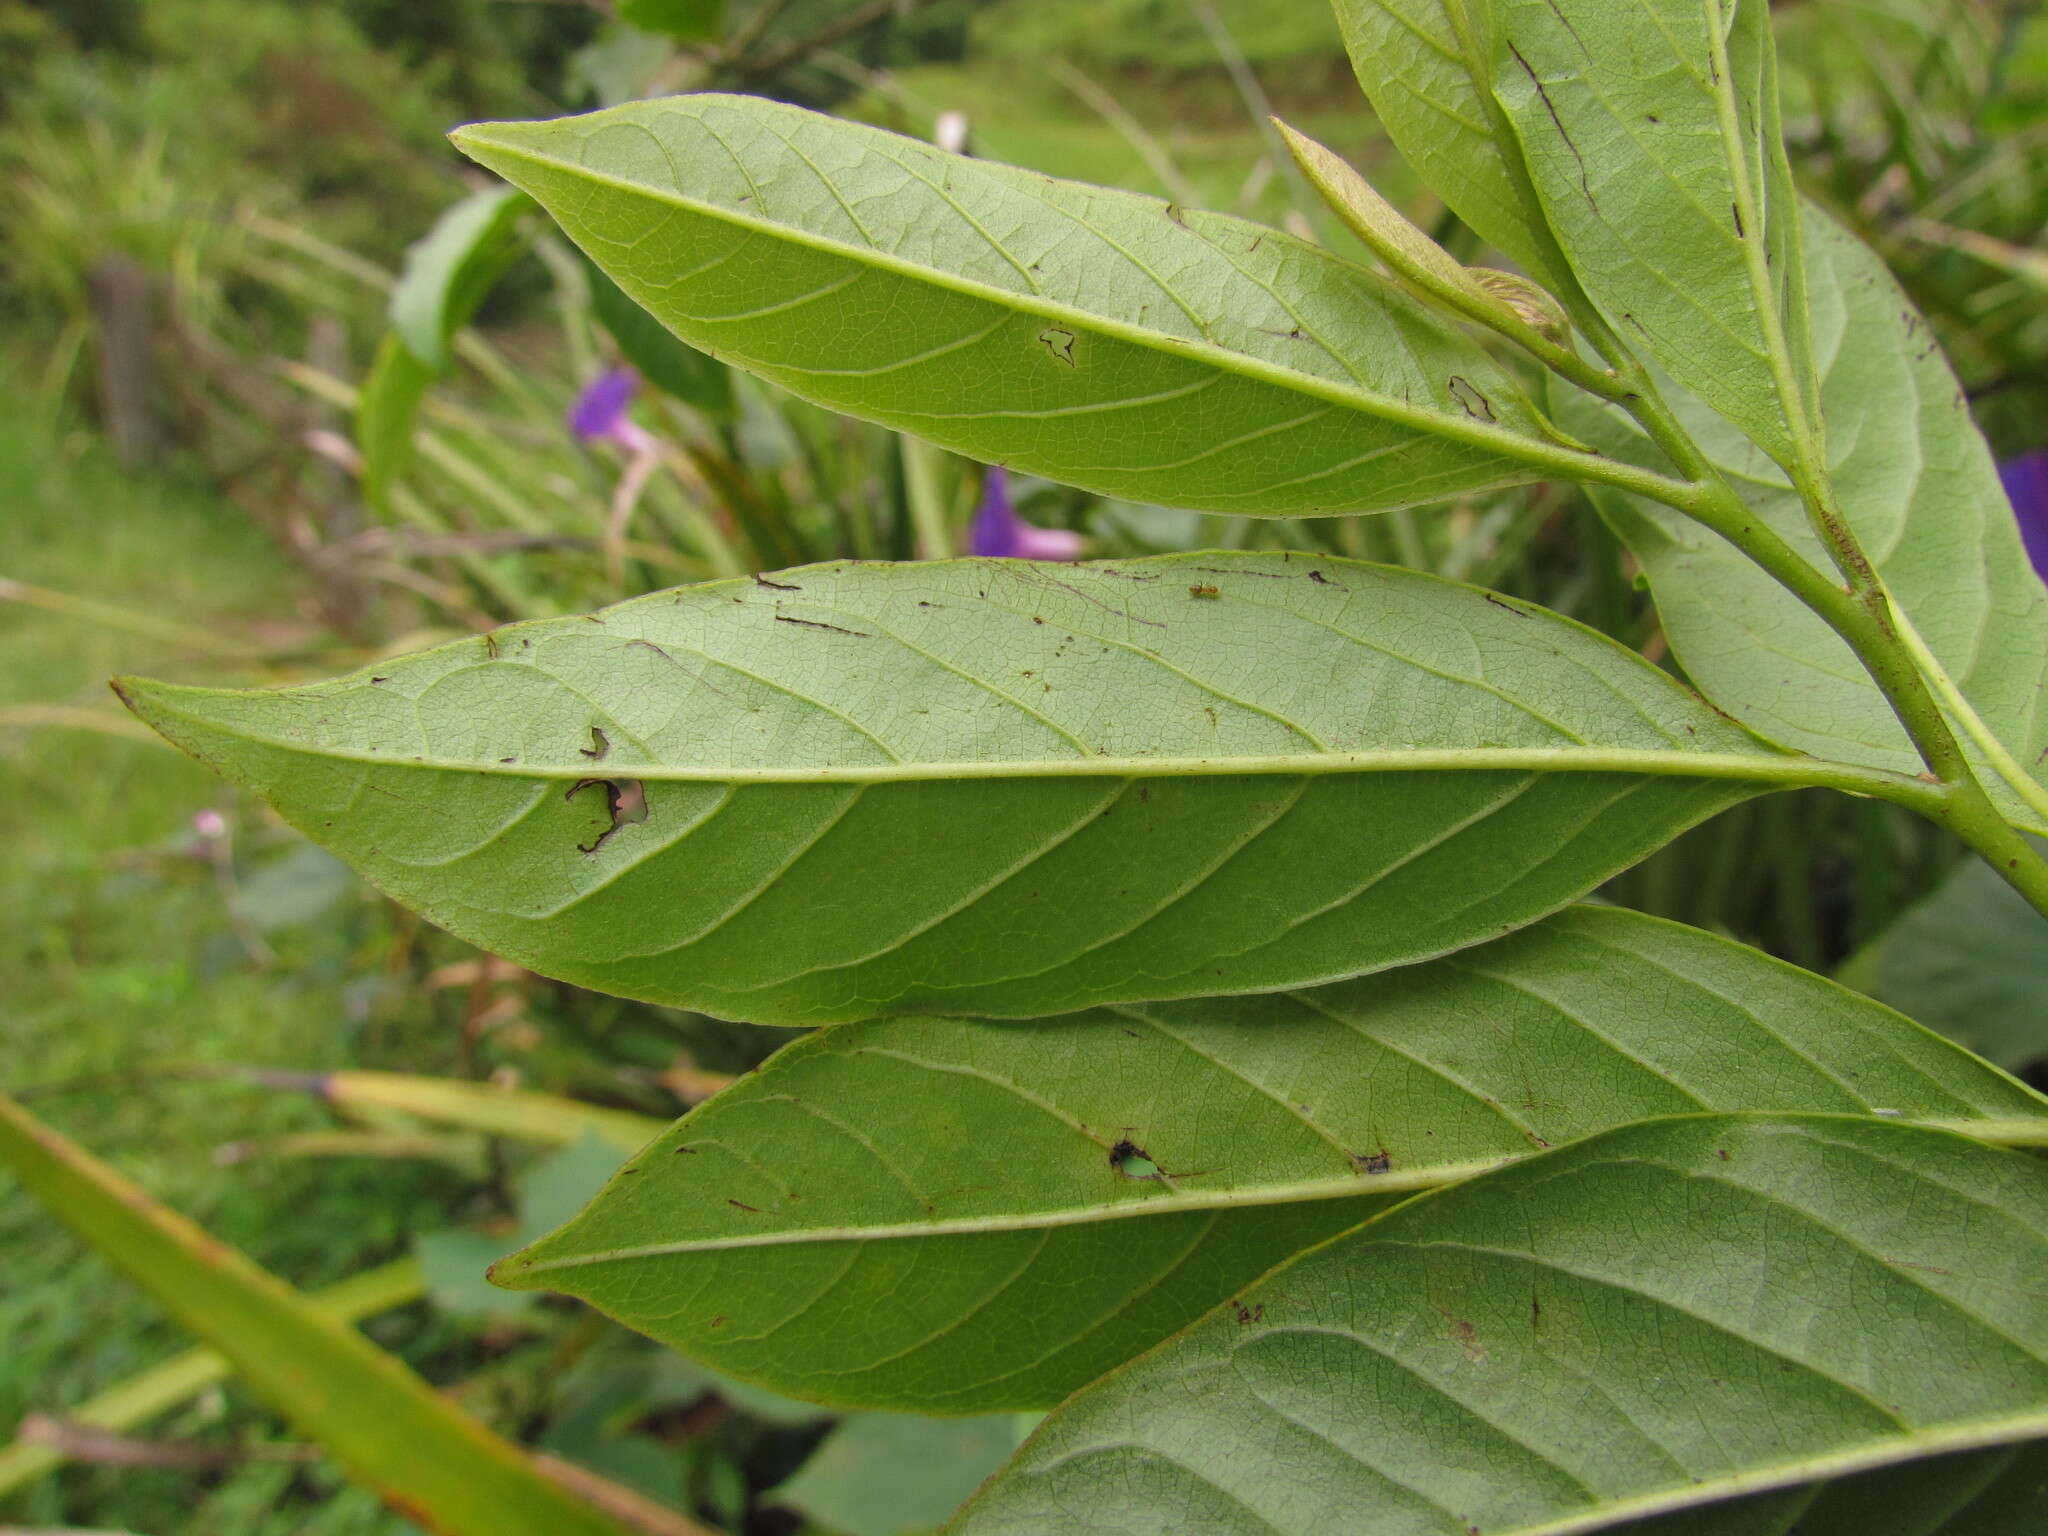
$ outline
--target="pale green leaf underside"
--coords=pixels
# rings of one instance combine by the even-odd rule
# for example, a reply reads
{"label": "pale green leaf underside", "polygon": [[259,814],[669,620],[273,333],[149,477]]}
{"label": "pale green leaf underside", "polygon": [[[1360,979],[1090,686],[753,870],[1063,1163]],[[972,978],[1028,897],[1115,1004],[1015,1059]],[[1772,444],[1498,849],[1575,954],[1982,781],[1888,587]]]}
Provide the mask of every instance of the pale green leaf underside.
{"label": "pale green leaf underside", "polygon": [[1281,1257],[1352,1225],[1410,1192],[1634,1119],[1709,1109],[1876,1111],[2024,1137],[2048,1133],[2048,1104],[1938,1037],[1870,1001],[1734,943],[1619,909],[1578,907],[1487,946],[1383,976],[1280,995],[1109,1008],[1026,1025],[901,1018],[825,1030],[793,1045],[657,1139],[572,1223],[497,1267],[500,1284],[569,1291],[667,1344],[734,1374],[829,1403],[955,1412],[1049,1406],[1252,1282]]}
{"label": "pale green leaf underside", "polygon": [[919,142],[756,98],[702,94],[637,103],[558,122],[474,124],[455,135],[464,151],[531,193],[621,286],[686,341],[827,406],[892,426],[970,455],[1129,499],[1236,513],[1308,514],[1387,509],[1525,479],[1526,469],[1488,444],[1550,446],[1515,381],[1473,343],[1379,279],[1296,238],[1244,221],[944,153]]}
{"label": "pale green leaf underside", "polygon": [[1583,287],[1631,345],[1642,345],[1684,385],[1778,456],[1789,461],[1790,441],[1772,369],[1763,304],[1782,312],[1785,295],[1755,293],[1744,243],[1763,241],[1782,273],[1795,210],[1777,208],[1764,125],[1774,120],[1768,12],[1763,0],[1720,0],[1720,8],[1736,16],[1727,43],[1740,118],[1734,152],[1745,167],[1761,228],[1743,228],[1716,98],[1717,70],[1710,56],[1710,4],[1697,0],[1497,0],[1495,90],[1516,130],[1538,195]]}
{"label": "pale green leaf underside", "polygon": [[1532,227],[1503,155],[1520,153],[1516,145],[1501,145],[1443,0],[1335,0],[1335,9],[1357,77],[1385,131],[1418,173],[1476,233],[1541,279],[1545,276],[1551,241]]}
{"label": "pale green leaf underside", "polygon": [[[545,973],[604,991],[765,1023],[825,1023],[903,1011],[1035,1016],[1111,1001],[1273,990],[1399,965],[1491,938],[1569,902],[1705,816],[1773,784],[1805,782],[1814,765],[1772,753],[1632,653],[1559,617],[1411,571],[1284,555],[1207,554],[1077,568],[1013,561],[824,566],[655,594],[591,616],[514,626],[319,685],[250,693],[124,683],[130,705],[173,740],[251,789],[393,896],[471,941]],[[607,798],[628,811],[608,837]]]}
{"label": "pale green leaf underside", "polygon": [[[1903,611],[1988,725],[2038,777],[2048,742],[2048,593],[2026,558],[1991,455],[1931,334],[1874,254],[1822,213],[1809,211],[1804,245],[1831,468],[1846,515]],[[1818,756],[1912,773],[1920,762],[1878,690],[1839,637],[1718,536],[1666,509],[1600,488],[1596,504],[1645,565],[1671,645],[1692,679],[1710,698],[1771,740]],[[1827,555],[1809,529],[1801,504],[1777,466],[1697,403],[1674,400],[1682,419],[1761,517],[1810,561],[1826,569]],[[1654,449],[1617,414],[1561,390],[1556,405],[1567,429],[1621,457],[1654,464]],[[1986,784],[2015,822],[2038,827],[2039,820],[1986,771]]]}
{"label": "pale green leaf underside", "polygon": [[[1762,1489],[2048,1433],[2048,1172],[2031,1158],[1937,1131],[1873,1119],[1739,1116],[1669,1118],[1614,1130],[1416,1201],[1303,1257],[1059,1410],[950,1528],[974,1536],[1003,1532],[1371,1533],[1382,1536],[1561,1536]],[[1675,1530],[1735,1536],[1754,1508],[1722,1524],[1702,1513]]]}

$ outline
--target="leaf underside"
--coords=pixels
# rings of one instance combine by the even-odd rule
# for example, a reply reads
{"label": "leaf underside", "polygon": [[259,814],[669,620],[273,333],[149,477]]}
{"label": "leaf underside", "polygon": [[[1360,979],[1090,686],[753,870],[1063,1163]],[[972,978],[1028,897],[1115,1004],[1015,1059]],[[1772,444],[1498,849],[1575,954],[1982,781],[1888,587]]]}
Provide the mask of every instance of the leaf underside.
{"label": "leaf underside", "polygon": [[1482,428],[1549,445],[1517,382],[1468,338],[1376,277],[1294,237],[1241,220],[944,153],[914,140],[755,98],[702,94],[636,103],[557,122],[474,124],[455,135],[462,150],[529,192],[621,287],[686,341],[825,406],[882,423],[976,457],[1133,500],[1236,513],[1314,514],[1394,508],[1530,478],[1512,456],[1426,431]]}
{"label": "leaf underside", "polygon": [[[1781,316],[1788,308],[1782,282],[1796,243],[1797,204],[1768,195],[1779,189],[1769,159],[1775,140],[1765,132],[1775,92],[1767,5],[1761,0],[1719,0],[1733,18],[1727,41],[1732,89],[1739,104],[1732,154],[1716,104],[1723,83],[1710,51],[1711,6],[1699,0],[1501,0],[1496,9],[1495,91],[1515,127],[1536,192],[1581,284],[1631,346],[1642,345],[1684,385],[1786,462],[1792,454],[1765,328],[1765,306]],[[1774,292],[1756,294],[1744,246],[1763,242],[1773,263]],[[1731,157],[1743,163],[1758,228],[1747,228],[1737,207]]]}
{"label": "leaf underside", "polygon": [[[2033,1159],[1942,1132],[1871,1119],[1702,1115],[1643,1123],[1600,1135],[1416,1201],[1279,1269],[1224,1308],[1068,1402],[948,1528],[972,1536],[1014,1531],[1259,1533],[1370,1530],[1377,1536],[1562,1536],[1769,1488],[2048,1433],[2048,1303],[2037,1282],[2048,1259],[2048,1176]],[[1637,1528],[1718,1536],[1772,1528],[1754,1502]]]}
{"label": "leaf underside", "polygon": [[[1831,466],[1847,517],[1902,609],[1987,724],[2039,778],[2048,744],[2048,592],[2026,559],[1995,465],[1954,377],[1925,324],[1876,256],[1819,210],[1809,210],[1804,245]],[[1673,511],[1608,489],[1594,489],[1595,504],[1644,565],[1674,652],[1705,694],[1766,737],[1820,757],[1912,773],[1922,765],[1880,692],[1840,639],[1731,546]],[[1694,401],[1673,401],[1685,424],[1761,517],[1810,561],[1826,569],[1827,558],[1784,474],[1767,457]],[[1654,464],[1654,449],[1616,413],[1560,391],[1556,405],[1566,428],[1622,458]],[[1987,770],[1983,782],[2015,822],[2036,826],[2040,819]]]}
{"label": "leaf underside", "polygon": [[1335,0],[1335,8],[1358,79],[1383,127],[1404,156],[1475,232],[1552,287],[1557,283],[1547,269],[1552,242],[1530,224],[1504,157],[1518,149],[1499,140],[1444,0]]}
{"label": "leaf underside", "polygon": [[1487,946],[1366,980],[1270,996],[1101,1009],[1027,1024],[899,1018],[834,1028],[799,1041],[655,1140],[580,1217],[495,1270],[500,1284],[566,1291],[719,1370],[828,1403],[962,1413],[1050,1405],[1241,1290],[1283,1256],[1351,1226],[1418,1189],[1635,1119],[1710,1109],[1871,1112],[1959,1124],[2044,1123],[2040,1098],[1888,1009],[1724,939],[1618,909],[1578,907]]}
{"label": "leaf underside", "polygon": [[[544,973],[608,992],[758,1022],[811,1025],[903,1011],[1040,1016],[1103,1002],[1274,990],[1400,965],[1494,937],[1567,903],[1760,783],[1682,777],[1696,753],[1743,753],[1766,774],[1786,764],[1635,655],[1557,616],[1416,573],[1327,559],[1208,554],[1080,568],[1007,561],[825,566],[650,595],[590,617],[517,625],[312,687],[242,693],[125,682],[129,704],[172,740],[251,789],[397,899],[469,940]],[[1599,771],[1604,751],[1627,748],[1652,770]],[[1489,767],[1492,753],[1533,748],[1537,766]]]}

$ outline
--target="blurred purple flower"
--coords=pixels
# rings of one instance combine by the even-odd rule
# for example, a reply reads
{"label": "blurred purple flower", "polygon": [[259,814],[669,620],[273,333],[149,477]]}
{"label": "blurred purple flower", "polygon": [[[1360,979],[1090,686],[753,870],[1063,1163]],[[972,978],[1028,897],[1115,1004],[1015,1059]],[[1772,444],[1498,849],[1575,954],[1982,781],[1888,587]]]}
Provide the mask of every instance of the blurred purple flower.
{"label": "blurred purple flower", "polygon": [[1039,528],[1018,516],[1010,503],[1006,470],[992,466],[986,471],[982,498],[969,530],[969,553],[976,556],[1017,558],[1050,561],[1067,561],[1080,557],[1083,537],[1075,531]]}
{"label": "blurred purple flower", "polygon": [[602,374],[581,393],[568,413],[568,423],[575,436],[585,442],[611,441],[633,454],[644,453],[652,442],[650,436],[630,418],[629,408],[638,388],[638,377],[630,368],[610,369]]}
{"label": "blurred purple flower", "polygon": [[2037,573],[2048,581],[2048,450],[2036,450],[2008,461],[2001,466],[2000,473],[2018,521],[2024,545]]}

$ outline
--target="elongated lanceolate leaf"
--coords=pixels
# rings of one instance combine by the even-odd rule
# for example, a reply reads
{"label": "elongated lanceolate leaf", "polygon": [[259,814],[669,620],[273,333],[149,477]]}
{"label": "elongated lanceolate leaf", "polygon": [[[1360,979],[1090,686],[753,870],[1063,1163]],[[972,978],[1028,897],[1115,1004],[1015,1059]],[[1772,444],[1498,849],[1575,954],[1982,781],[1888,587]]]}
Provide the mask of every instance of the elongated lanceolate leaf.
{"label": "elongated lanceolate leaf", "polygon": [[[1495,90],[1515,127],[1538,196],[1581,284],[1631,346],[1640,344],[1684,385],[1782,460],[1790,460],[1791,441],[1773,371],[1774,351],[1791,358],[1793,306],[1787,285],[1797,249],[1797,215],[1776,130],[1775,79],[1767,0],[1494,0]],[[1759,292],[1749,253],[1753,246],[1768,254],[1768,290]],[[1715,58],[1717,29],[1725,32],[1726,76]],[[1740,199],[1758,227],[1750,228],[1737,204]]]}
{"label": "elongated lanceolate leaf", "polygon": [[[1924,323],[1874,254],[1819,211],[1809,211],[1804,244],[1831,468],[1845,513],[1903,612],[1990,728],[2039,779],[2048,739],[2048,593],[2028,562],[1993,462],[1953,375]],[[1875,685],[1833,632],[1718,536],[1659,506],[1596,488],[1595,504],[1643,563],[1674,651],[1693,681],[1716,703],[1771,739],[1818,756],[1911,772],[1920,761]],[[1697,403],[1675,401],[1683,420],[1760,516],[1818,566],[1828,559],[1779,467]],[[1655,452],[1624,418],[1585,397],[1559,391],[1556,407],[1567,429],[1619,457],[1652,464]],[[2048,830],[1988,769],[1982,777],[2013,820]]]}
{"label": "elongated lanceolate leaf", "polygon": [[440,1396],[401,1361],[379,1350],[328,1309],[317,1306],[149,1196],[0,1096],[0,1159],[41,1203],[229,1360],[252,1388],[392,1506],[447,1536],[617,1536],[626,1528],[542,1474],[527,1454]]}
{"label": "elongated lanceolate leaf", "polygon": [[1689,1510],[1599,1528],[1604,1536],[1880,1536],[2029,1536],[2048,1527],[2048,1441],[2037,1441],[1930,1457],[1838,1479],[1771,1490]]}
{"label": "elongated lanceolate leaf", "polygon": [[2048,1139],[2048,1103],[1949,1044],[1868,1000],[1723,939],[1630,912],[1585,906],[1483,947],[1367,980],[1273,996],[1111,1008],[1025,1025],[906,1018],[843,1026],[796,1043],[649,1145],[579,1218],[493,1271],[500,1284],[567,1291],[718,1369],[827,1402],[955,1412],[1050,1405],[1246,1286],[1284,1255],[1352,1225],[1405,1195],[1629,1120],[1704,1109],[1865,1110],[1961,1125],[1987,1136]]}
{"label": "elongated lanceolate leaf", "polygon": [[818,402],[978,457],[1129,499],[1239,513],[1306,514],[1387,509],[1526,479],[1516,446],[1551,448],[1517,384],[1472,342],[1379,279],[1299,240],[1252,223],[947,154],[916,141],[755,98],[702,94],[637,103],[559,122],[474,124],[454,136],[464,151],[531,193],[603,269],[684,340]]}
{"label": "elongated lanceolate leaf", "polygon": [[[1849,1117],[1700,1116],[1651,1121],[1600,1135],[1420,1200],[1305,1255],[1059,1410],[948,1529],[974,1536],[1005,1532],[1311,1533],[1364,1530],[1382,1536],[1557,1536],[1930,1455],[2048,1436],[2048,1171],[2032,1158],[1935,1130]],[[1701,1517],[1676,1530],[1739,1532]]]}
{"label": "elongated lanceolate leaf", "polygon": [[[1490,0],[1333,0],[1357,78],[1389,136],[1422,177],[1475,232],[1537,276],[1553,283],[1554,241],[1531,221],[1507,157],[1520,155],[1519,145],[1499,139],[1481,86],[1488,76],[1488,58],[1482,55]],[[1452,12],[1463,11],[1472,46],[1468,49]]]}
{"label": "elongated lanceolate leaf", "polygon": [[1080,568],[1007,561],[823,566],[651,595],[592,616],[518,625],[320,685],[244,693],[125,681],[128,702],[164,734],[244,784],[399,900],[482,946],[579,985],[752,1021],[808,1025],[907,1011],[1039,1016],[1110,1001],[1271,990],[1399,965],[1493,937],[1563,905],[1705,816],[1770,785],[1829,780],[1825,767],[1771,753],[1630,652],[1557,616],[1414,572],[1282,555],[1209,554]]}

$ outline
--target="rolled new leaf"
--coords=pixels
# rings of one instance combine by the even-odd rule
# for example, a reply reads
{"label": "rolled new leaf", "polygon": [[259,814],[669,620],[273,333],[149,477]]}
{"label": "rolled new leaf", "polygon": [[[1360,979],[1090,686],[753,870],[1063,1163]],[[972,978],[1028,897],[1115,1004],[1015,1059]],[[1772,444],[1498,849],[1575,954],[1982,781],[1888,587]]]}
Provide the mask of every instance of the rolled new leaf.
{"label": "rolled new leaf", "polygon": [[[1329,558],[1207,554],[1073,568],[1009,561],[823,566],[654,594],[592,616],[517,625],[318,685],[239,693],[126,680],[123,697],[158,730],[270,802],[394,897],[479,945],[579,985],[738,1019],[796,1026],[915,1011],[1037,1017],[1103,1002],[1274,990],[1402,965],[1494,937],[1569,902],[1702,818],[1770,786],[1834,781],[1827,766],[1768,751],[1633,653],[1556,615],[1436,578]],[[1924,793],[1914,780],[1851,777],[1887,792]]]}
{"label": "rolled new leaf", "polygon": [[1489,0],[1334,0],[1334,8],[1357,78],[1382,126],[1408,161],[1460,218],[1484,239],[1554,288],[1564,275],[1554,239],[1521,190],[1520,147],[1503,125],[1498,131],[1490,102],[1491,56],[1488,39]]}
{"label": "rolled new leaf", "polygon": [[1528,455],[1555,452],[1515,379],[1466,337],[1382,280],[1309,244],[1257,224],[945,153],[923,143],[757,98],[702,94],[647,101],[553,122],[473,124],[454,133],[458,147],[531,194],[620,286],[687,342],[815,401],[983,459],[1129,499],[1236,513],[1303,515],[1385,510],[1529,479]]}
{"label": "rolled new leaf", "polygon": [[[1713,1507],[1718,1501],[1933,1456],[2048,1437],[2048,1304],[2035,1281],[2048,1263],[2048,1174],[2035,1159],[1940,1132],[1871,1118],[1696,1115],[1625,1126],[1419,1200],[1289,1263],[1156,1350],[1070,1400],[947,1529],[963,1534],[1198,1530],[1216,1536],[1293,1536],[1347,1529],[1432,1536],[1569,1536],[1666,1514],[1689,1536],[1785,1531],[1784,1510]],[[1828,1518],[1827,1531],[1917,1531],[1908,1510],[1862,1502],[1868,1525]],[[1969,1478],[1947,1490],[1965,1503]]]}
{"label": "rolled new leaf", "polygon": [[719,1370],[835,1405],[957,1412],[1050,1406],[1254,1282],[1278,1260],[1423,1190],[1630,1120],[1713,1108],[1865,1112],[1950,1124],[1982,1137],[2048,1142],[2048,1101],[1886,1008],[1739,945],[1637,913],[1581,906],[1492,944],[1373,979],[1271,996],[1105,1009],[1029,1025],[905,1018],[844,1026],[804,1039],[683,1120],[633,1160],[581,1216],[493,1270],[501,1285],[566,1291]]}
{"label": "rolled new leaf", "polygon": [[527,1454],[443,1398],[399,1359],[378,1349],[345,1323],[148,1196],[111,1169],[0,1096],[0,1156],[40,1202],[228,1359],[253,1389],[394,1508],[449,1536],[621,1536],[628,1528],[541,1473]]}

